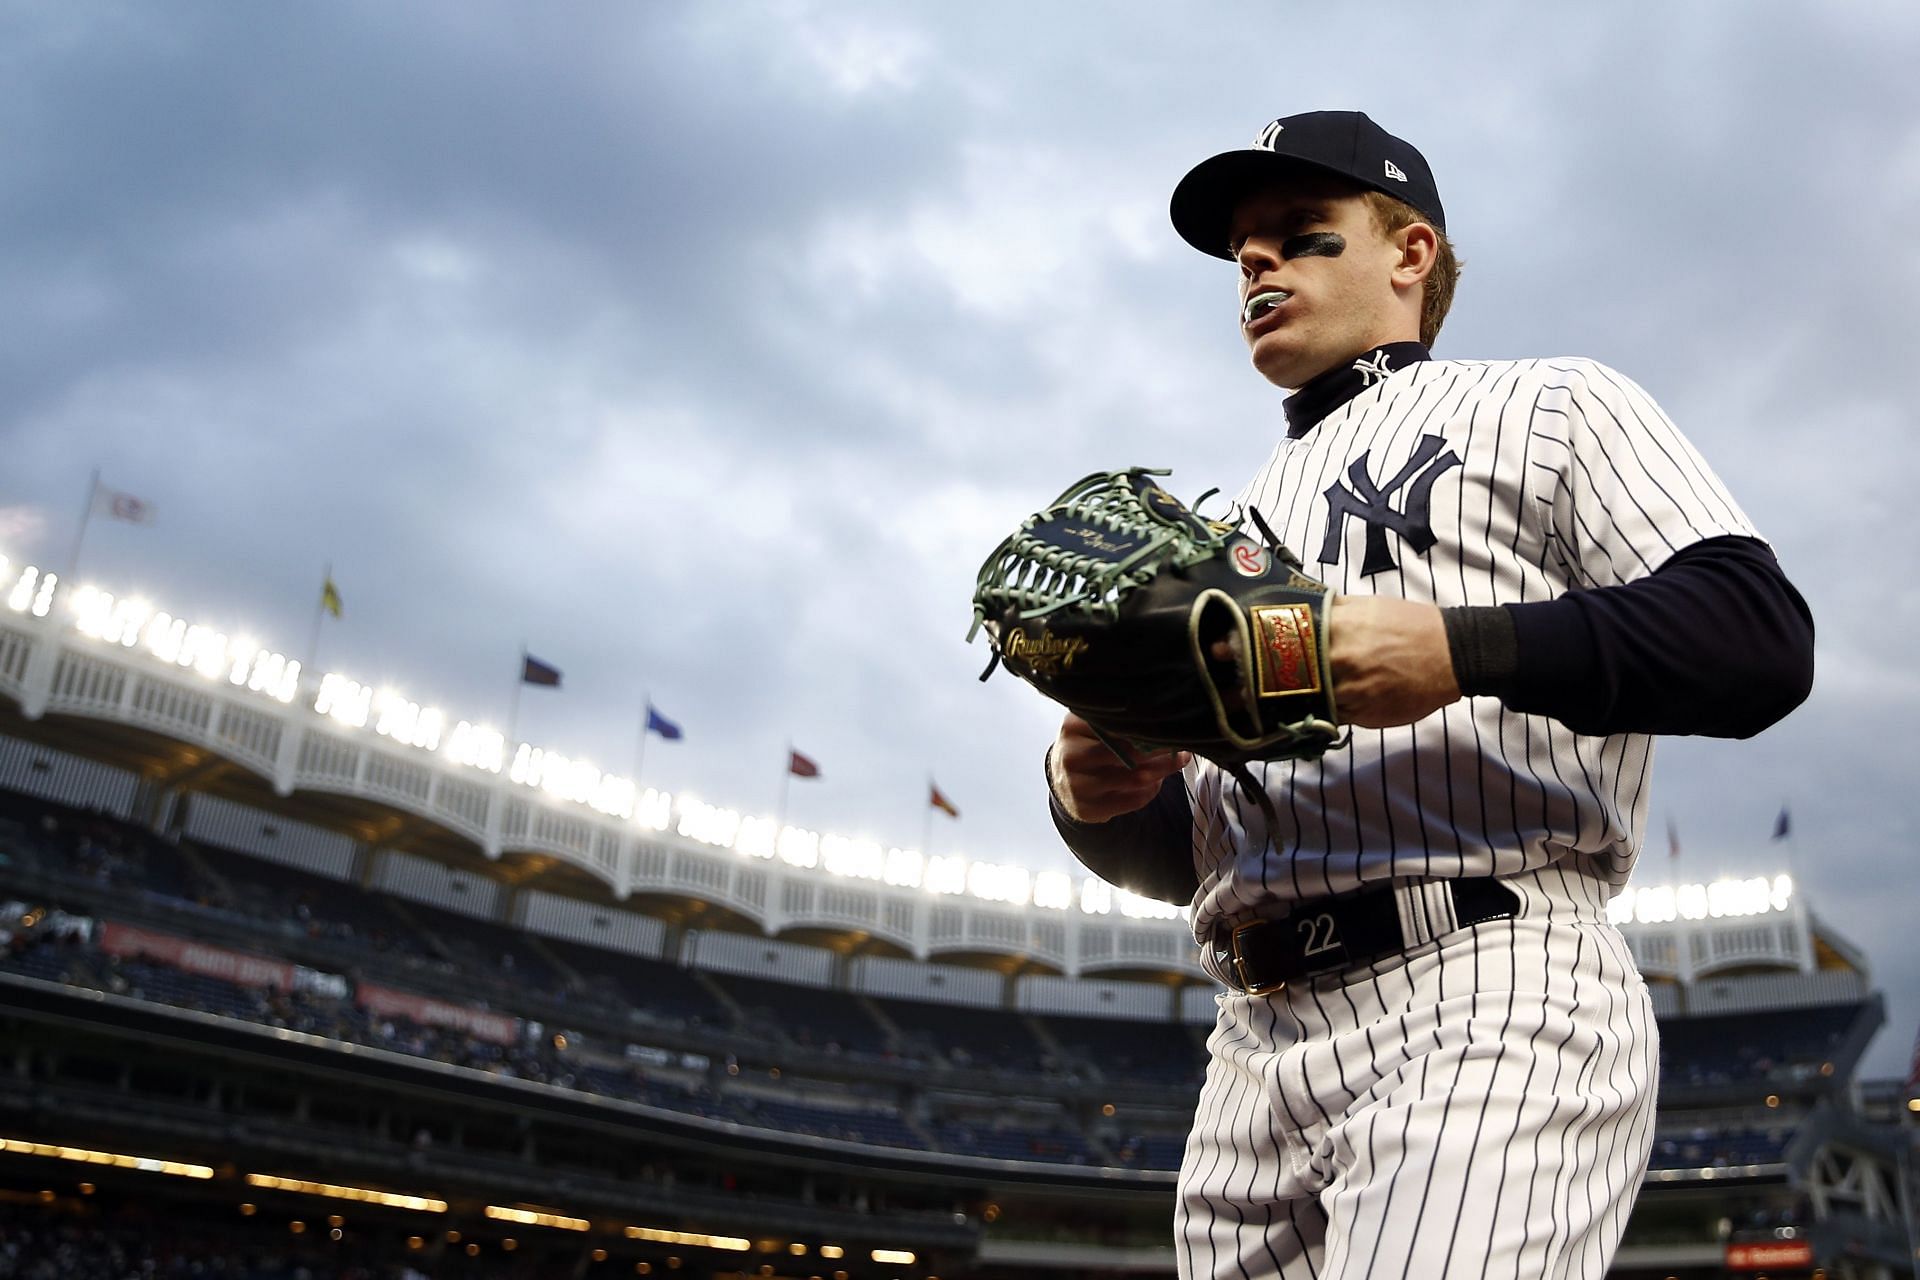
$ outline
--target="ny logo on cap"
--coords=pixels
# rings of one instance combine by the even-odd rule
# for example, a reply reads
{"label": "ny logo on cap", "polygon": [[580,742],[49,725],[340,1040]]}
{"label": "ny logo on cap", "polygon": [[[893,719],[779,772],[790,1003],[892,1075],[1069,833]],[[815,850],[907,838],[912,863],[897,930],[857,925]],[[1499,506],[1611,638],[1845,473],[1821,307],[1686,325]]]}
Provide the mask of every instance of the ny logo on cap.
{"label": "ny logo on cap", "polygon": [[1258,149],[1273,150],[1278,135],[1282,132],[1284,127],[1281,120],[1277,119],[1263,128],[1254,140],[1253,146]]}
{"label": "ny logo on cap", "polygon": [[1406,174],[1390,160],[1386,160],[1384,171],[1386,177],[1403,183],[1408,181]]}

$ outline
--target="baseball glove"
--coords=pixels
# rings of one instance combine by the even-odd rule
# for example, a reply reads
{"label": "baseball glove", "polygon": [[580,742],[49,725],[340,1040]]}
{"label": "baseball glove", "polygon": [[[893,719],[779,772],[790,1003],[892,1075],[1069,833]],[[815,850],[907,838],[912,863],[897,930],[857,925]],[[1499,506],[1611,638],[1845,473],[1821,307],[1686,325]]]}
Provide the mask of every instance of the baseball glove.
{"label": "baseball glove", "polygon": [[984,626],[995,652],[982,680],[1000,663],[1085,720],[1130,767],[1129,748],[1188,750],[1241,773],[1247,761],[1316,757],[1341,743],[1325,643],[1332,591],[1301,572],[1302,564],[1272,534],[1256,511],[1248,510],[1265,543],[1196,514],[1155,483],[1166,472],[1138,468],[1088,476],[1032,517],[993,551],[979,571],[970,641]]}

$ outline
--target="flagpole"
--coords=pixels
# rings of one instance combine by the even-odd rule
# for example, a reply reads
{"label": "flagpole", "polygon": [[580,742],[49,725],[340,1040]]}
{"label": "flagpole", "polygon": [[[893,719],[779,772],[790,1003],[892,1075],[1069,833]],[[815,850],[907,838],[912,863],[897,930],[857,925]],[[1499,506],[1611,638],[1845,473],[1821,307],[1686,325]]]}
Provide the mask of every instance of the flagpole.
{"label": "flagpole", "polygon": [[925,812],[923,820],[923,836],[921,844],[921,852],[923,859],[930,856],[931,833],[933,825],[932,815],[934,808],[932,800],[934,786],[933,777],[929,774],[927,779],[928,791],[925,800]]}
{"label": "flagpole", "polygon": [[517,723],[522,689],[525,683],[527,650],[524,641],[520,649],[520,661],[517,670],[511,699],[506,746],[510,759],[517,754]]}
{"label": "flagpole", "polygon": [[326,609],[327,590],[332,582],[331,573],[331,562],[326,563],[323,579],[323,589],[316,601],[314,617],[311,630],[304,671],[311,673],[317,669],[317,650]]}
{"label": "flagpole", "polygon": [[783,765],[776,814],[775,836],[777,841],[780,831],[785,827],[786,809],[793,762],[792,748],[790,738],[786,745],[787,758]]}
{"label": "flagpole", "polygon": [[643,713],[641,717],[632,778],[637,793],[639,789],[643,769],[646,750],[648,729],[651,713],[650,692],[643,691]]}
{"label": "flagpole", "polygon": [[100,476],[100,469],[96,467],[91,470],[88,492],[81,519],[67,564],[66,577],[69,584],[75,583],[84,539],[97,498]]}

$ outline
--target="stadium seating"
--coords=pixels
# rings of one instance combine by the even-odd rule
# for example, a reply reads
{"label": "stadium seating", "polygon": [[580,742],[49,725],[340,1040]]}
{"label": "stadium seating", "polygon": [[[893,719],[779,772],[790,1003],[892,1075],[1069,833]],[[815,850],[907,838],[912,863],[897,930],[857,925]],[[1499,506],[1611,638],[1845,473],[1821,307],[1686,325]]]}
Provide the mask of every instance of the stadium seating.
{"label": "stadium seating", "polygon": [[667,963],[557,939],[543,938],[541,944],[584,981],[584,994],[641,1013],[656,1021],[685,1026],[725,1026],[728,1021],[725,1009],[688,971]]}
{"label": "stadium seating", "polygon": [[876,1058],[887,1057],[891,1051],[884,1030],[876,1024],[856,996],[789,983],[771,982],[716,972],[709,979],[726,991],[746,1014],[750,1024],[775,1027],[796,1045],[832,1052],[848,1052]]}
{"label": "stadium seating", "polygon": [[195,840],[193,846],[227,886],[224,904],[256,919],[288,921],[311,936],[367,947],[375,951],[427,958],[431,953],[414,931],[384,907],[382,898],[354,886]]}
{"label": "stadium seating", "polygon": [[1711,1131],[1703,1128],[1681,1136],[1662,1136],[1655,1139],[1649,1166],[1654,1169],[1688,1169],[1723,1168],[1779,1163],[1784,1157],[1784,1151],[1791,1134],[1785,1129]]}
{"label": "stadium seating", "polygon": [[[350,999],[238,986],[154,961],[110,956],[79,940],[20,932],[0,956],[0,968],[45,980],[70,983],[750,1126],[865,1143],[1013,1159],[1177,1169],[1185,1139],[1170,1118],[1092,1141],[1067,1112],[997,1112],[928,1097],[912,1118],[863,1094],[861,1080],[813,1080],[787,1097],[763,1075],[789,1047],[841,1054],[856,1061],[925,1063],[1058,1081],[1097,1080],[1191,1095],[1205,1059],[1198,1031],[1175,1023],[1147,1035],[1137,1022],[867,997],[753,977],[689,970],[671,963],[542,936],[373,892],[201,842],[180,851],[128,824],[0,792],[0,847],[24,866],[185,903],[215,944],[272,954],[274,937],[308,937],[365,950],[367,965],[341,969],[348,977],[401,987],[425,966],[458,977],[497,1011],[550,1022],[556,1001],[580,1007],[587,1034],[566,1050],[551,1036],[505,1045],[391,1016],[372,1017]],[[1669,1020],[1662,1022],[1662,1069],[1668,1086],[1785,1085],[1823,1077],[1862,1015],[1858,1004]],[[768,1058],[747,1062],[754,1083],[719,1078],[720,1056],[710,1077],[672,1057],[622,1062],[620,1029],[641,1021],[663,1028],[652,1037],[627,1030],[654,1054],[680,1054],[671,1029],[713,1029],[762,1041]],[[1713,1168],[1778,1162],[1785,1140],[1779,1131],[1661,1136],[1652,1157],[1656,1169]],[[220,918],[275,927],[231,936],[217,931]]]}
{"label": "stadium seating", "polygon": [[1047,1017],[1040,1022],[1066,1052],[1099,1070],[1102,1079],[1197,1088],[1205,1067],[1204,1047],[1182,1028],[1173,1028],[1171,1034],[1143,1036],[1138,1023],[1113,1019]]}
{"label": "stadium seating", "polygon": [[1832,1063],[1848,1032],[1862,1014],[1859,1005],[1850,1005],[1674,1019],[1661,1022],[1662,1078],[1665,1085],[1718,1086],[1751,1083],[1796,1084],[1832,1073],[1832,1067],[1823,1072],[1825,1064]]}
{"label": "stadium seating", "polygon": [[1020,1018],[995,1010],[894,1000],[875,1002],[902,1033],[902,1048],[941,1059],[958,1066],[987,1067],[1015,1073],[1038,1074],[1044,1071],[1058,1072],[1061,1064],[1054,1063]]}
{"label": "stadium seating", "polygon": [[33,866],[177,899],[196,900],[191,873],[177,852],[165,842],[131,824],[13,793],[0,792],[0,815],[17,825],[12,851]]}
{"label": "stadium seating", "polygon": [[550,996],[563,990],[565,983],[549,964],[536,953],[527,934],[507,926],[416,903],[406,903],[403,910],[446,952],[466,980],[474,981],[476,993],[491,1001],[493,984],[502,983],[526,987]]}
{"label": "stadium seating", "polygon": [[1091,1149],[1081,1133],[1062,1124],[1041,1128],[1030,1128],[1008,1120],[975,1125],[951,1122],[939,1125],[935,1132],[940,1147],[948,1152],[1002,1159],[1030,1161],[1037,1160],[1075,1164],[1093,1163]]}

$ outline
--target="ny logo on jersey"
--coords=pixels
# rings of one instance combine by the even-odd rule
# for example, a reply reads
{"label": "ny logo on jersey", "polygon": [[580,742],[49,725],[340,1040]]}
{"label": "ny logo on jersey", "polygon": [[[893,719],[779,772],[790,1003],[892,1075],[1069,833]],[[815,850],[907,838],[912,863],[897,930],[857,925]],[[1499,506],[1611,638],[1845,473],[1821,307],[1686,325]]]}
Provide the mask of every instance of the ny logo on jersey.
{"label": "ny logo on jersey", "polygon": [[[1398,567],[1388,545],[1387,533],[1397,533],[1415,553],[1425,553],[1438,541],[1431,529],[1429,512],[1430,494],[1437,479],[1449,469],[1463,464],[1451,449],[1441,453],[1447,442],[1441,436],[1422,435],[1410,460],[1383,485],[1375,485],[1368,468],[1370,452],[1364,453],[1347,468],[1351,490],[1337,482],[1323,490],[1330,506],[1328,527],[1318,558],[1324,564],[1338,564],[1347,516],[1358,516],[1367,526],[1365,556],[1360,572],[1367,576]],[[1394,510],[1389,499],[1404,487],[1408,490],[1401,510]]]}
{"label": "ny logo on jersey", "polygon": [[1377,351],[1369,358],[1356,359],[1351,367],[1363,377],[1363,385],[1370,387],[1393,372],[1388,355],[1385,351]]}

